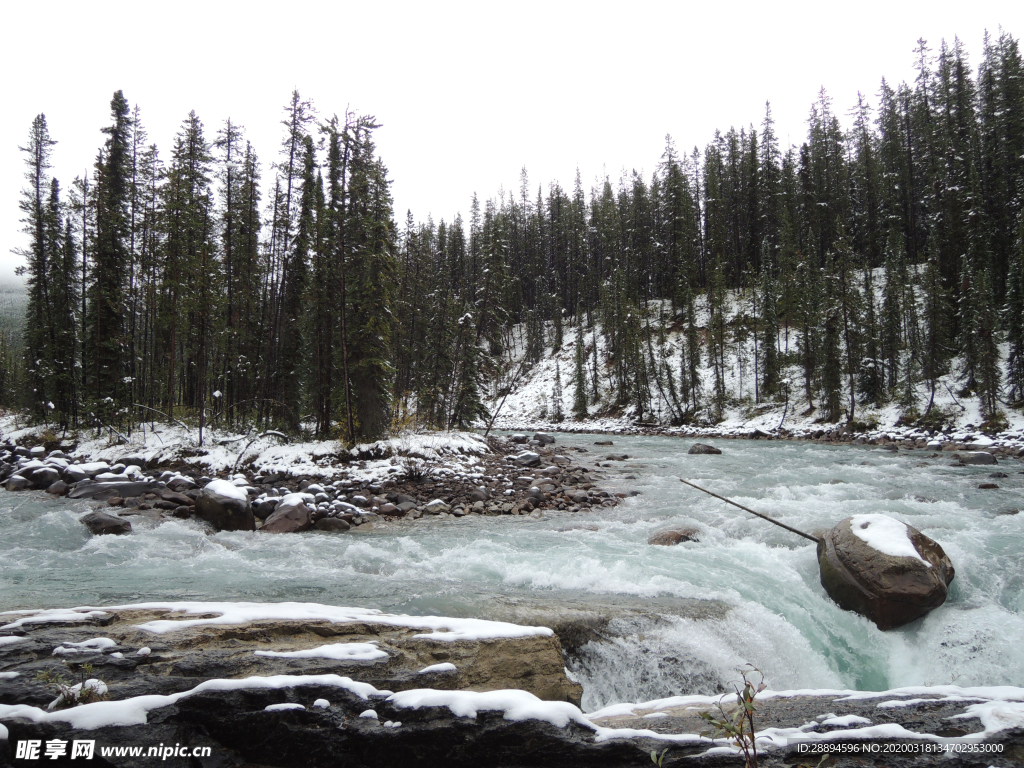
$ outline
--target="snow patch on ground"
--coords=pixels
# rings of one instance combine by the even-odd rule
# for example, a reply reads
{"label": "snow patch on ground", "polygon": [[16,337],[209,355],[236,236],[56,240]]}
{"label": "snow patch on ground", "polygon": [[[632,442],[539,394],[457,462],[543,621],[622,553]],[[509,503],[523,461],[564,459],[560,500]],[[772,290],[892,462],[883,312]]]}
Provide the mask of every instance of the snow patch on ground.
{"label": "snow patch on ground", "polygon": [[439,673],[456,672],[457,670],[456,666],[449,662],[445,662],[428,666],[421,669],[416,673],[420,675],[434,673]]}

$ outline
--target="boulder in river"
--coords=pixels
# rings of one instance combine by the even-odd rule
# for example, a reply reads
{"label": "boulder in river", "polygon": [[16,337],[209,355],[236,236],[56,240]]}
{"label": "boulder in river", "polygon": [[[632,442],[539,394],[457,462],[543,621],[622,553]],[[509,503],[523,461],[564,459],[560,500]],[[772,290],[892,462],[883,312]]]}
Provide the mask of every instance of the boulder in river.
{"label": "boulder in river", "polygon": [[546,433],[538,432],[534,434],[533,439],[542,445],[552,444],[556,442],[554,437]]}
{"label": "boulder in river", "polygon": [[6,490],[11,491],[17,491],[30,489],[32,484],[28,479],[19,475],[13,475],[6,481]]}
{"label": "boulder in river", "polygon": [[841,607],[869,618],[882,630],[895,628],[915,620],[941,605],[946,599],[948,586],[954,577],[955,570],[939,544],[916,529],[884,515],[868,514],[846,518],[823,535],[817,544],[821,583],[831,598]]}
{"label": "boulder in river", "polygon": [[325,517],[318,520],[314,526],[314,530],[325,532],[343,532],[348,530],[352,527],[347,521],[339,517]]}
{"label": "boulder in river", "polygon": [[56,496],[63,496],[67,494],[68,490],[68,486],[63,480],[58,480],[47,487],[46,492]]}
{"label": "boulder in river", "polygon": [[701,443],[694,443],[688,451],[688,454],[695,455],[713,455],[722,454],[721,450],[713,446]]}
{"label": "boulder in river", "polygon": [[963,452],[959,453],[958,457],[961,463],[967,465],[996,465],[998,462],[994,455],[983,451],[973,451],[969,452]]}
{"label": "boulder in river", "polygon": [[695,528],[687,527],[688,528],[671,529],[655,532],[648,540],[648,545],[673,546],[686,541],[698,542],[699,531]]}
{"label": "boulder in river", "polygon": [[119,517],[102,512],[92,512],[82,517],[80,520],[95,535],[123,535],[132,533],[132,527],[130,522]]}
{"label": "boulder in river", "polygon": [[306,504],[302,495],[297,493],[285,496],[277,505],[274,512],[266,520],[261,530],[271,533],[292,533],[305,531],[313,528],[313,521],[312,512]]}
{"label": "boulder in river", "polygon": [[214,480],[205,486],[196,499],[195,514],[210,523],[218,530],[255,530],[255,521],[246,491],[223,480]]}

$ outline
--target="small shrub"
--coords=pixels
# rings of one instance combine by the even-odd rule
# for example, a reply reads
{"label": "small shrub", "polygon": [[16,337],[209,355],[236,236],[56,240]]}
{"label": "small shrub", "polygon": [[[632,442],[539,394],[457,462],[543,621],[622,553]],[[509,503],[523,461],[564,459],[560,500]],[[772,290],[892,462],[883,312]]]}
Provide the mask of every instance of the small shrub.
{"label": "small shrub", "polygon": [[102,681],[91,677],[94,671],[91,664],[85,664],[78,668],[78,681],[65,675],[60,670],[52,669],[37,673],[34,679],[47,685],[58,697],[49,705],[49,709],[66,709],[106,699],[107,687]]}
{"label": "small shrub", "polygon": [[[755,696],[765,689],[763,673],[751,665],[746,665],[750,668],[740,670],[743,684],[742,690],[736,686],[737,706],[733,712],[727,713],[720,700],[716,705],[718,713],[702,712],[699,716],[713,726],[713,730],[700,734],[715,737],[724,736],[729,738],[735,746],[741,750],[744,756],[746,768],[757,768],[758,764],[755,738],[756,734],[754,723],[755,703]],[[748,679],[748,674],[757,673],[760,678],[756,686]]]}
{"label": "small shrub", "polygon": [[986,434],[997,434],[1006,430],[1009,428],[1009,423],[1005,414],[1000,411],[983,421],[979,429]]}

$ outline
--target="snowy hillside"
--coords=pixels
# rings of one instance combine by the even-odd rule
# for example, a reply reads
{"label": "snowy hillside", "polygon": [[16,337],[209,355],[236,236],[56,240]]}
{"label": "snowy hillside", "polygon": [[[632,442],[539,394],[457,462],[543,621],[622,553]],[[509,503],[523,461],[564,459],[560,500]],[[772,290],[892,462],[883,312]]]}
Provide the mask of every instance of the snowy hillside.
{"label": "snowy hillside", "polygon": [[[766,398],[755,395],[755,350],[752,336],[738,343],[731,337],[726,345],[725,378],[727,404],[719,421],[706,405],[692,412],[684,423],[674,424],[666,386],[652,380],[649,387],[652,416],[646,413],[641,423],[635,406],[617,407],[607,343],[600,324],[564,327],[561,347],[551,349],[552,333],[549,323],[545,355],[537,364],[523,363],[522,332],[514,332],[508,374],[492,388],[500,394],[512,379],[516,379],[507,398],[493,397],[486,403],[495,416],[495,429],[556,429],[566,431],[618,432],[642,431],[653,428],[689,434],[732,434],[782,431],[797,435],[833,431],[845,426],[846,411],[837,423],[824,421],[821,407],[810,409],[804,390],[803,371],[795,359],[799,341],[798,330],[781,321],[777,347],[783,362],[780,393]],[[959,396],[961,360],[954,358],[950,373],[939,379],[928,426],[916,423],[899,403],[871,404],[857,402],[854,433],[868,435],[875,433],[968,434],[978,433],[984,420],[977,396]],[[651,368],[671,368],[678,382],[685,337],[667,302],[651,301],[644,322],[653,341],[644,345]],[[588,405],[586,419],[573,416],[577,338],[582,332]],[[1008,424],[998,433],[1008,438],[1024,436],[1024,414],[1004,403],[1000,409]],[[700,351],[700,386],[704,403],[713,384],[713,371],[703,342]],[[931,396],[927,382],[921,381],[913,388],[920,414],[926,408]],[[697,319],[702,339],[706,337],[709,317],[703,296],[697,302]],[[727,324],[743,310],[735,293],[729,293]],[[1005,381],[1006,344],[1001,344],[1001,364]],[[844,407],[850,400],[845,375],[842,396]],[[875,284],[884,279],[880,273]]]}

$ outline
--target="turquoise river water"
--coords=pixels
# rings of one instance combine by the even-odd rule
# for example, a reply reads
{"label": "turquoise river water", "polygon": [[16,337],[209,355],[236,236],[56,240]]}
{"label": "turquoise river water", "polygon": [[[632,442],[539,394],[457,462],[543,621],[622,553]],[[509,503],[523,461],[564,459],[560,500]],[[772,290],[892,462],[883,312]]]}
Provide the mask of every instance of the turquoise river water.
{"label": "turquoise river water", "polygon": [[[598,470],[608,491],[641,491],[618,507],[578,514],[550,513],[543,521],[509,516],[407,523],[368,533],[275,536],[236,532],[206,535],[194,521],[136,522],[132,537],[91,537],[76,519],[89,509],[88,503],[49,499],[38,493],[0,493],[0,610],[111,604],[156,600],[291,600],[371,607],[400,613],[484,616],[498,597],[581,605],[610,598],[623,605],[668,605],[677,598],[712,598],[731,607],[712,616],[692,617],[668,609],[657,621],[636,618],[614,621],[604,639],[591,641],[568,664],[585,685],[584,708],[686,692],[709,694],[736,677],[735,669],[748,661],[761,669],[772,689],[847,688],[874,690],[917,684],[1024,685],[1024,514],[1007,514],[1024,503],[1024,463],[1003,459],[1000,467],[951,467],[949,454],[790,442],[721,440],[719,456],[687,456],[692,439],[558,434],[557,448],[586,447],[588,452],[570,454],[590,469],[611,450],[631,457]],[[680,476],[807,531],[826,528],[855,513],[886,513],[918,528],[944,546],[957,572],[946,605],[907,627],[887,632],[831,603],[820,586],[814,544],[680,484]],[[646,539],[659,528],[684,525],[699,528],[701,541],[672,547],[649,546]],[[994,469],[1008,473],[996,491],[976,488]],[[593,446],[597,439],[614,439],[612,448]]]}

